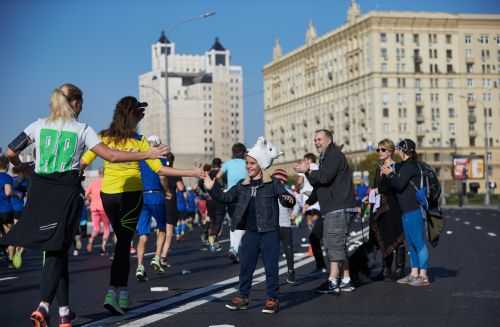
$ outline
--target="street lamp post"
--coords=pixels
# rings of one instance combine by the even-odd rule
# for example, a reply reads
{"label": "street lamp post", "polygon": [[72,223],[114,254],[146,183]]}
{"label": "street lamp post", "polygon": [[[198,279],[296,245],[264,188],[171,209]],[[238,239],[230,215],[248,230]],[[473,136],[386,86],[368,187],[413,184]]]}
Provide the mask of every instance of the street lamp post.
{"label": "street lamp post", "polygon": [[[490,190],[489,167],[489,147],[488,124],[488,113],[486,112],[486,108],[483,101],[477,99],[473,99],[476,100],[482,104],[484,119],[484,136],[485,158],[484,160],[485,164],[485,193],[484,204],[486,205],[490,205]],[[464,96],[459,96],[462,98],[468,99],[468,98]]]}

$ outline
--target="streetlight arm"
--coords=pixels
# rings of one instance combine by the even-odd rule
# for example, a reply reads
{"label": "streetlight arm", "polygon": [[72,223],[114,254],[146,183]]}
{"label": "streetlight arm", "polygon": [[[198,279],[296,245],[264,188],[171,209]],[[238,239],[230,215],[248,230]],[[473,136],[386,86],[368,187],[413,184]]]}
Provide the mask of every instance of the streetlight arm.
{"label": "streetlight arm", "polygon": [[143,88],[151,89],[154,93],[158,95],[165,104],[167,100],[166,99],[161,93],[160,91],[155,88],[154,87],[142,84],[141,83],[140,87]]}
{"label": "streetlight arm", "polygon": [[192,21],[204,19],[214,15],[217,13],[214,11],[210,11],[200,15],[188,18],[184,20],[178,22],[166,29],[166,32],[170,32],[179,26],[187,23]]}

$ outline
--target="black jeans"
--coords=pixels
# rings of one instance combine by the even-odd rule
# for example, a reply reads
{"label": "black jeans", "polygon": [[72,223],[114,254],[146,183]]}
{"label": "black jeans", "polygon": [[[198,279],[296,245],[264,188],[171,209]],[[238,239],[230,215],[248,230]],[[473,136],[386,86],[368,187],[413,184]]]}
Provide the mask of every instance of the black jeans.
{"label": "black jeans", "polygon": [[226,212],[226,205],[218,202],[214,200],[207,200],[207,213],[210,218],[209,229],[209,236],[217,236],[219,233],[223,223]]}
{"label": "black jeans", "polygon": [[319,217],[315,222],[312,229],[309,239],[315,260],[317,268],[321,269],[326,268],[326,266],[323,254],[321,247],[321,242],[323,235],[323,218]]}
{"label": "black jeans", "polygon": [[282,244],[286,258],[287,263],[287,267],[289,272],[294,271],[294,256],[293,245],[292,228],[290,227],[280,227],[280,240]]}
{"label": "black jeans", "polygon": [[141,190],[136,192],[127,192],[115,194],[109,194],[101,193],[101,197],[104,209],[110,221],[117,239],[114,256],[111,268],[110,286],[117,287],[126,287],[128,284],[128,279],[130,268],[130,247],[132,239],[136,232],[137,221],[143,205],[143,195]]}
{"label": "black jeans", "polygon": [[242,239],[242,243],[240,251],[240,276],[239,291],[241,296],[248,297],[251,289],[253,276],[258,260],[259,254],[261,254],[263,263],[265,268],[267,297],[277,299],[279,287],[279,263],[280,243],[278,231],[264,232],[246,231]]}
{"label": "black jeans", "polygon": [[44,264],[42,270],[42,275],[40,288],[41,292],[41,300],[45,302],[51,303],[56,295],[59,307],[69,305],[69,284],[68,261],[68,254],[66,249],[62,251],[46,251],[45,254]]}

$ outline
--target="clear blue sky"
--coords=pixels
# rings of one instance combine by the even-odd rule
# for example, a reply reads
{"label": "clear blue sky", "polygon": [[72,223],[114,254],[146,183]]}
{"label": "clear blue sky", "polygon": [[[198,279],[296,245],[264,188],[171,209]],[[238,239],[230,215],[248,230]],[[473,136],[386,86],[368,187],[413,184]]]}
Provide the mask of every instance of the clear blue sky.
{"label": "clear blue sky", "polygon": [[[179,53],[204,53],[212,44],[217,35],[225,47],[231,49],[233,63],[243,66],[244,72],[246,144],[252,143],[263,131],[262,66],[270,61],[275,38],[279,36],[284,53],[303,45],[308,20],[313,20],[319,36],[341,25],[345,19],[350,0],[182,0],[71,0],[1,0],[0,7],[0,147],[4,147],[31,121],[47,115],[50,92],[64,82],[71,82],[84,89],[85,101],[81,119],[98,130],[108,126],[116,101],[124,95],[138,95],[138,76],[150,70],[150,47],[159,37],[160,31],[186,18],[214,9],[217,16],[180,26],[168,37],[176,43]],[[372,0],[358,0],[363,13],[372,10],[404,10],[467,13],[500,13],[500,2],[496,0],[467,1],[455,0],[422,0],[418,1]]]}

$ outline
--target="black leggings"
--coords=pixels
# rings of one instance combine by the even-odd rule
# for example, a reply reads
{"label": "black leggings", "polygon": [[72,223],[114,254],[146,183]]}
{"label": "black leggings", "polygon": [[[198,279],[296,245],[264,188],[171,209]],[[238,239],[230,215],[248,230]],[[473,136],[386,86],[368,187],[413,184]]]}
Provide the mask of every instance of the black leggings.
{"label": "black leggings", "polygon": [[294,258],[293,247],[292,228],[290,227],[280,227],[279,234],[280,232],[280,240],[282,244],[286,258],[288,271],[294,271]]}
{"label": "black leggings", "polygon": [[316,267],[320,269],[326,268],[325,262],[323,254],[321,247],[321,241],[323,237],[323,218],[319,217],[314,223],[313,228],[309,237],[310,244],[312,249],[316,264]]}
{"label": "black leggings", "polygon": [[101,197],[104,209],[110,221],[117,239],[114,256],[111,268],[110,286],[115,287],[126,287],[128,283],[128,279],[130,268],[130,246],[132,239],[135,234],[138,218],[143,206],[143,195],[141,190],[136,192],[127,192],[115,194],[109,194],[101,193]]}
{"label": "black leggings", "polygon": [[68,260],[68,256],[67,251],[46,251],[45,254],[44,264],[42,270],[42,275],[40,288],[41,292],[41,301],[51,303],[56,295],[59,307],[69,305],[69,283]]}
{"label": "black leggings", "polygon": [[209,236],[217,236],[219,233],[223,223],[226,212],[226,205],[218,202],[214,200],[207,200],[207,213],[210,218],[209,229]]}

